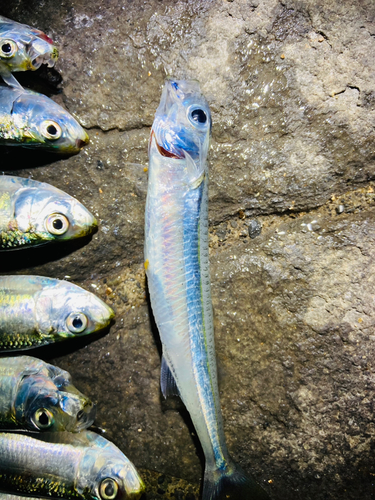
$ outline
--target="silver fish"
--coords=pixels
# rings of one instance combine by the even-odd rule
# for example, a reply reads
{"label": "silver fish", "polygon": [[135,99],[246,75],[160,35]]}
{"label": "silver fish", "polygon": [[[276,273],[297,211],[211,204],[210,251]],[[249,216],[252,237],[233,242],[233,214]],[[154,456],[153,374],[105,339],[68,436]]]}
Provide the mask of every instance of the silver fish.
{"label": "silver fish", "polygon": [[30,179],[2,175],[0,179],[0,250],[15,249],[38,245],[49,242],[58,241],[63,241],[85,236],[93,232],[97,226],[97,221],[91,213],[79,202],[74,198],[60,190],[48,184]]}
{"label": "silver fish", "polygon": [[33,348],[92,333],[104,328],[109,325],[114,315],[114,311],[95,295],[67,281],[37,276],[0,276],[0,351],[17,351]]}
{"label": "silver fish", "polygon": [[189,412],[201,443],[206,461],[202,500],[234,499],[238,500],[267,499],[268,495],[234,463],[228,453],[224,435],[218,390],[210,283],[208,244],[208,172],[207,159],[211,127],[211,118],[209,106],[201,93],[197,82],[168,80],[165,85],[152,127],[149,149],[149,173],[145,220],[145,264],[152,309],[160,335],[163,349],[161,380],[161,388],[165,397],[171,394],[179,394]]}
{"label": "silver fish", "polygon": [[71,114],[48,97],[26,89],[4,86],[0,86],[0,145],[19,146],[30,148],[41,148],[47,151],[64,154],[77,154],[89,141],[88,135],[77,121]]}
{"label": "silver fish", "polygon": [[11,358],[0,358],[0,429],[21,429],[33,431],[63,431],[78,432],[89,427],[93,423],[95,416],[95,407],[92,402],[74,387],[69,373],[61,369],[36,358],[28,356],[20,356]]}
{"label": "silver fish", "polygon": [[0,16],[0,75],[7,84],[14,87],[22,88],[11,72],[15,72],[38,69],[43,63],[50,67],[54,66],[58,58],[58,51],[52,40],[42,31]]}
{"label": "silver fish", "polygon": [[0,488],[3,492],[23,494],[27,495],[55,497],[76,500],[138,500],[144,490],[144,484],[133,464],[116,446],[101,436],[89,431],[83,431],[75,435],[67,432],[35,434],[35,438],[21,434],[7,433],[0,433]]}

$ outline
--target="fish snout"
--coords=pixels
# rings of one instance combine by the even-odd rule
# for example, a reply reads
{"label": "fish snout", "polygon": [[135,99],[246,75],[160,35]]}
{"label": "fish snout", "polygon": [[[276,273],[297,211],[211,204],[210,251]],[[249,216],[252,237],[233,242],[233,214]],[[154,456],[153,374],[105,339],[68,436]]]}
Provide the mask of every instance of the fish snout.
{"label": "fish snout", "polygon": [[76,139],[76,147],[79,151],[80,150],[89,143],[89,135],[88,137],[87,133],[83,139],[81,138]]}

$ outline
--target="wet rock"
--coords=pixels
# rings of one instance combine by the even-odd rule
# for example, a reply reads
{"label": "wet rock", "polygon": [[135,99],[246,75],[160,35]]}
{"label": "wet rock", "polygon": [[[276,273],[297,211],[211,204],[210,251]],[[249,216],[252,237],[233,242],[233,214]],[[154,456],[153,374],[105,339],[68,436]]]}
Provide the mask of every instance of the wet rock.
{"label": "wet rock", "polygon": [[260,235],[261,234],[262,226],[260,222],[256,219],[253,219],[248,222],[248,232],[251,239],[253,239]]}
{"label": "wet rock", "polygon": [[[51,94],[87,127],[91,142],[77,157],[63,158],[9,148],[2,151],[1,169],[48,182],[78,198],[98,217],[100,228],[90,241],[2,256],[1,273],[24,272],[69,279],[95,292],[117,310],[117,320],[110,333],[91,342],[44,350],[38,354],[71,371],[77,386],[98,403],[97,425],[145,472],[149,499],[196,496],[202,472],[202,453],[187,414],[162,403],[159,389],[160,345],[148,308],[143,263],[143,231],[147,176],[147,148],[150,128],[166,75],[198,79],[213,111],[213,136],[210,157],[210,245],[220,387],[228,446],[235,459],[261,482],[274,500],[321,500],[329,498],[364,499],[373,497],[373,447],[375,431],[373,423],[374,314],[373,287],[375,187],[374,180],[375,99],[373,87],[375,10],[373,1],[228,1],[205,0],[136,2],[67,0],[58,3],[17,0],[0,6],[0,14],[41,28],[59,44],[61,56],[56,69],[63,77],[61,94],[59,77],[29,74],[24,84]],[[260,218],[262,233],[252,240],[246,221]],[[161,473],[168,479],[157,483]]]}

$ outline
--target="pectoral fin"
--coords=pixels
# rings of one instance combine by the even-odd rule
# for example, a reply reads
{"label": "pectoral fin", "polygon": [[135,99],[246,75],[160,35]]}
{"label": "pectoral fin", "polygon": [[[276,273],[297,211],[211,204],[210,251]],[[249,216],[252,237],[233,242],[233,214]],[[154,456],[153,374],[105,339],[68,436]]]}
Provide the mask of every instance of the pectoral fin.
{"label": "pectoral fin", "polygon": [[203,180],[205,176],[205,171],[203,167],[201,170],[198,169],[196,164],[190,155],[186,152],[185,151],[186,167],[189,178],[189,184],[190,188],[195,189],[199,187]]}
{"label": "pectoral fin", "polygon": [[24,89],[18,81],[9,70],[9,69],[4,66],[0,63],[0,76],[3,78],[4,82],[8,84],[9,86],[21,89]]}
{"label": "pectoral fin", "polygon": [[176,383],[175,379],[163,355],[161,366],[161,390],[165,399],[169,396],[180,396],[179,390]]}

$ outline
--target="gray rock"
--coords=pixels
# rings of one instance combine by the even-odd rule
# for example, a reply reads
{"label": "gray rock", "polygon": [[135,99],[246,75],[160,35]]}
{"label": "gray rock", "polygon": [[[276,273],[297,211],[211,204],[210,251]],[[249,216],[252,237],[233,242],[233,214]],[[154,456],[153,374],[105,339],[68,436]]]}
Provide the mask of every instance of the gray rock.
{"label": "gray rock", "polygon": [[[71,372],[78,387],[98,402],[97,424],[146,473],[150,499],[194,495],[202,473],[202,455],[190,421],[178,402],[162,400],[159,389],[160,344],[149,314],[142,257],[144,208],[147,185],[147,147],[150,128],[166,75],[198,79],[213,111],[213,136],[210,157],[210,246],[220,387],[228,446],[235,459],[267,489],[274,500],[370,499],[373,495],[373,453],[375,429],[373,421],[374,307],[374,179],[375,99],[374,84],[375,50],[375,5],[372,0],[286,1],[153,0],[142,2],[107,0],[47,2],[16,0],[0,7],[0,14],[42,28],[59,44],[61,56],[56,68],[63,75],[62,93],[52,97],[69,109],[89,131],[91,142],[79,155],[67,159],[42,157],[37,153],[3,149],[1,171],[24,167],[15,173],[51,183],[80,199],[99,219],[100,229],[90,242],[1,256],[0,272],[25,272],[69,279],[95,292],[116,309],[118,319],[110,332],[87,345],[81,342],[38,353]],[[249,239],[248,222],[256,217],[263,227],[255,240]],[[26,81],[39,90],[37,75],[28,75]],[[153,471],[168,478],[157,486]]]}

